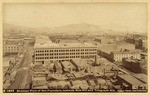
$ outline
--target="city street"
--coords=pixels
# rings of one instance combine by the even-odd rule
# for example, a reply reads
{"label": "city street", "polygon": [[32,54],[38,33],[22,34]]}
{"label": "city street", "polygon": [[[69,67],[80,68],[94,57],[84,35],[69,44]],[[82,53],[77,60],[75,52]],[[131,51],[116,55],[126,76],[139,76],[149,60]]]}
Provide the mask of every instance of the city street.
{"label": "city street", "polygon": [[29,49],[28,47],[24,55],[24,57],[22,63],[21,62],[19,68],[18,66],[18,71],[15,78],[14,82],[10,85],[9,89],[29,89],[30,85],[29,87],[29,83],[31,82],[31,74],[30,65],[32,61],[32,55],[33,47],[29,47]]}

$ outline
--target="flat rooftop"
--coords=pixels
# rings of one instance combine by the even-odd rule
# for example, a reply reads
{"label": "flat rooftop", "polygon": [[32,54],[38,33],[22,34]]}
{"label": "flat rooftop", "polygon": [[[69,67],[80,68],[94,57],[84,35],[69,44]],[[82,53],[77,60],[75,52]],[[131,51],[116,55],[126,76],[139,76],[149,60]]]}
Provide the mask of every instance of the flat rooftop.
{"label": "flat rooftop", "polygon": [[62,62],[61,62],[64,67],[64,68],[68,69],[71,68],[75,68],[75,66],[69,61],[64,61]]}
{"label": "flat rooftop", "polygon": [[78,72],[73,73],[73,75],[77,78],[84,77],[85,76],[85,72],[81,71]]}
{"label": "flat rooftop", "polygon": [[54,65],[56,68],[57,69],[62,69],[62,68],[61,64],[57,61],[56,62],[55,60]]}
{"label": "flat rooftop", "polygon": [[38,36],[40,37],[36,37],[36,41],[34,45],[34,48],[68,48],[72,47],[70,48],[75,47],[95,47],[96,49],[96,45],[95,45],[91,43],[54,43],[48,38],[50,37],[42,36]]}
{"label": "flat rooftop", "polygon": [[14,41],[10,42],[5,42],[2,44],[6,46],[7,44],[7,46],[10,45],[8,46],[13,45],[21,45],[23,43],[21,42],[17,42]]}
{"label": "flat rooftop", "polygon": [[40,81],[41,80],[46,81],[46,78],[44,77],[33,77],[33,81]]}
{"label": "flat rooftop", "polygon": [[107,84],[106,80],[101,78],[98,78],[97,81],[99,84]]}
{"label": "flat rooftop", "polygon": [[138,79],[146,83],[148,82],[148,76],[145,74],[142,73],[138,74],[134,74],[133,76]]}
{"label": "flat rooftop", "polygon": [[87,82],[85,81],[87,80],[74,80],[76,81],[72,81],[73,86],[77,86],[78,85],[80,87],[85,87],[83,86],[88,87],[89,86]]}
{"label": "flat rooftop", "polygon": [[111,53],[118,54],[130,54],[133,53],[131,54],[135,53],[140,54],[140,52],[136,50],[132,50],[134,51],[114,51]]}
{"label": "flat rooftop", "polygon": [[128,59],[125,60],[129,62],[134,62],[135,63],[140,62],[140,60],[128,58]]}
{"label": "flat rooftop", "polygon": [[39,43],[35,43],[34,48],[73,48],[82,47],[80,48],[85,47],[92,47],[96,48],[97,47],[93,44],[89,43],[53,43],[46,41],[48,42]]}
{"label": "flat rooftop", "polygon": [[32,82],[34,87],[35,86],[41,86],[46,84],[46,78],[44,77],[33,77]]}
{"label": "flat rooftop", "polygon": [[92,66],[88,64],[87,60],[83,59],[77,59],[79,58],[75,59],[72,59],[73,62],[79,67],[90,67]]}
{"label": "flat rooftop", "polygon": [[67,76],[60,74],[50,74],[49,76],[55,79],[60,80],[64,80],[68,79]]}
{"label": "flat rooftop", "polygon": [[46,86],[36,86],[32,88],[34,89],[47,89],[49,88],[45,85]]}
{"label": "flat rooftop", "polygon": [[128,74],[123,74],[125,75],[118,75],[119,77],[123,79],[129,83],[133,85],[141,85],[146,84],[132,76]]}
{"label": "flat rooftop", "polygon": [[51,81],[53,82],[49,82],[48,85],[51,86],[63,86],[61,87],[67,86],[65,85],[71,86],[69,81]]}

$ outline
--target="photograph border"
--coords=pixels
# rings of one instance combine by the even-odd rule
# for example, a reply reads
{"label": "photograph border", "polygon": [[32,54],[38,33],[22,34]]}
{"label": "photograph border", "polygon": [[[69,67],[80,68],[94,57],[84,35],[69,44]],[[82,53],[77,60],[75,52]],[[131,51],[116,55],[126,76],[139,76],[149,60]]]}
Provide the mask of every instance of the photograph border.
{"label": "photograph border", "polygon": [[[11,4],[16,3],[18,4],[23,3],[36,3],[40,4],[49,3],[146,3],[148,6],[148,19],[147,23],[149,24],[147,24],[148,30],[147,28],[148,32],[148,43],[150,43],[150,0],[1,0],[0,3],[0,31],[1,39],[0,38],[1,47],[0,45],[1,50],[1,54],[0,52],[1,57],[0,59],[1,63],[0,68],[1,68],[0,79],[1,80],[0,93],[3,95],[27,95],[25,94],[32,95],[56,95],[56,93],[50,93],[52,92],[48,93],[3,93],[3,64],[2,65],[3,61],[3,53],[2,55],[3,47],[3,36],[2,38],[3,32],[3,6],[4,4],[13,3]],[[73,92],[69,93],[57,93],[57,95],[73,95],[71,94],[75,95],[77,94],[80,95],[94,95],[92,94],[97,95],[121,95],[119,94],[124,95],[149,95],[150,93],[150,78],[149,76],[150,72],[149,68],[150,68],[149,62],[150,64],[150,60],[148,60],[148,91],[147,93],[118,93],[119,92],[115,93],[97,93],[99,92],[90,93],[92,92],[88,93],[71,93]],[[148,59],[150,58],[150,52],[148,51]],[[149,50],[150,46],[150,44],[148,44],[148,50]]]}

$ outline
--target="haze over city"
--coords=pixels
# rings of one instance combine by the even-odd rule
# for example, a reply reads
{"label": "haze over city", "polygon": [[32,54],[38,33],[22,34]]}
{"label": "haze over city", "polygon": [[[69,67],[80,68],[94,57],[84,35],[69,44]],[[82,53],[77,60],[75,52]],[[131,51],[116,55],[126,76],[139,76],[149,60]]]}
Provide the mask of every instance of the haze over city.
{"label": "haze over city", "polygon": [[85,23],[99,26],[101,28],[108,29],[125,30],[140,32],[147,32],[147,5],[143,3],[144,4],[131,3],[133,4],[122,4],[112,3],[106,4],[102,3],[98,4],[81,4],[75,3],[77,4],[16,4],[5,4],[3,7],[4,12],[3,15],[4,19],[4,23],[6,23],[23,26],[28,27],[36,28],[51,27],[56,27],[73,24],[78,24]]}

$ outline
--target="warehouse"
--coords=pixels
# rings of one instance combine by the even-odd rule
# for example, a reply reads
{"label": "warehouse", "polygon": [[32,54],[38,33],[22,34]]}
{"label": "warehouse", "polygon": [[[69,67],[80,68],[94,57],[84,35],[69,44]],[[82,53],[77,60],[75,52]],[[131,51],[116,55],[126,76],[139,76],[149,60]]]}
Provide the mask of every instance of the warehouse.
{"label": "warehouse", "polygon": [[72,59],[71,61],[74,66],[75,66],[78,71],[85,70],[90,72],[92,70],[92,66],[88,64],[86,60],[82,59]]}
{"label": "warehouse", "polygon": [[131,58],[131,57],[136,59],[140,59],[141,57],[141,55],[139,51],[129,51],[125,50],[127,51],[123,50],[125,51],[114,51],[110,53],[111,60],[116,61],[122,61],[123,58]]}
{"label": "warehouse", "polygon": [[34,45],[34,52],[35,58],[35,62],[40,61],[44,61],[49,60],[47,61],[63,60],[68,60],[76,58],[88,59],[89,58],[95,58],[97,54],[97,48],[94,44],[86,43],[55,43],[51,41],[48,37],[42,36],[40,37],[36,37],[36,41]]}
{"label": "warehouse", "polygon": [[60,62],[62,63],[63,70],[66,72],[75,71],[76,69],[74,65],[69,61],[64,61]]}
{"label": "warehouse", "polygon": [[130,89],[128,90],[132,89],[139,90],[143,89],[147,89],[147,84],[143,82],[128,74],[123,74],[125,75],[118,75],[117,80],[118,78],[118,84],[119,82],[123,90],[127,90]]}

